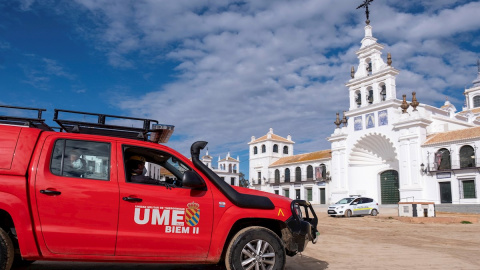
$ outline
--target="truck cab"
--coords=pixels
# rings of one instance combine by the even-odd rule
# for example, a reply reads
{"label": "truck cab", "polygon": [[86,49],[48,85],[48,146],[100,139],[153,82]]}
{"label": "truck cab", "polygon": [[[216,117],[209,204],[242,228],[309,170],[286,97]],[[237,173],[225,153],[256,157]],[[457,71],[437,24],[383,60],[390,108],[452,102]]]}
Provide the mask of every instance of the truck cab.
{"label": "truck cab", "polygon": [[[216,264],[223,259],[228,269],[246,269],[250,267],[264,267],[268,269],[283,269],[286,255],[292,256],[304,250],[309,241],[316,242],[318,218],[308,202],[244,188],[230,186],[199,160],[200,151],[206,146],[207,142],[194,142],[191,147],[191,159],[186,157],[165,145],[174,130],[173,126],[160,124],[155,120],[60,110],[55,110],[53,119],[59,126],[58,131],[51,127],[40,117],[44,109],[9,107],[8,108],[38,111],[37,118],[0,117],[0,128],[0,259],[0,270],[9,270],[14,259],[18,261],[51,260],[156,262]],[[98,118],[93,122],[77,121],[79,114]],[[117,123],[133,121],[141,123],[138,128]],[[74,115],[73,120],[62,115]]]}

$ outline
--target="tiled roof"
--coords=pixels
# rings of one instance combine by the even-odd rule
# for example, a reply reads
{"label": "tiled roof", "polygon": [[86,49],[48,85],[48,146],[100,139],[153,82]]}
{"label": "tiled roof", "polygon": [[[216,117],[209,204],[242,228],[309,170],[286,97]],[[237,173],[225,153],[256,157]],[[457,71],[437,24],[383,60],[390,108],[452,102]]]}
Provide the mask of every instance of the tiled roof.
{"label": "tiled roof", "polygon": [[171,177],[174,177],[173,173],[172,173],[166,169],[162,167],[160,167],[160,174],[163,175]]}
{"label": "tiled roof", "polygon": [[480,127],[472,127],[474,128],[470,128],[458,130],[439,133],[429,136],[425,142],[424,145],[428,145],[446,142],[470,139],[480,138]]}
{"label": "tiled roof", "polygon": [[[273,140],[286,142],[291,143],[293,142],[288,140],[287,139],[282,137],[275,134],[271,134],[271,139]],[[268,134],[261,137],[250,143],[255,143],[263,141],[266,141],[268,138]]]}
{"label": "tiled roof", "polygon": [[480,107],[478,108],[476,108],[464,111],[459,112],[459,114],[465,114],[470,111],[471,112],[474,114],[476,114],[480,113]]}
{"label": "tiled roof", "polygon": [[331,150],[323,150],[321,151],[314,152],[303,154],[302,154],[286,157],[281,158],[275,162],[270,165],[270,167],[283,165],[302,162],[311,161],[322,159],[331,158]]}
{"label": "tiled roof", "polygon": [[228,157],[228,158],[220,160],[221,161],[227,161],[238,162],[238,160],[231,157]]}

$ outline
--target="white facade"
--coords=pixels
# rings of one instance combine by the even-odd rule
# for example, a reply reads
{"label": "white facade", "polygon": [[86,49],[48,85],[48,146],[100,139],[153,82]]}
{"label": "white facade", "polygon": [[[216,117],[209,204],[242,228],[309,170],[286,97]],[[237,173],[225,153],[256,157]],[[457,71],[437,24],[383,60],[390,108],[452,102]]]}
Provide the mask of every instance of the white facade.
{"label": "white facade", "polygon": [[[332,203],[346,196],[357,195],[371,197],[383,204],[392,204],[404,201],[443,203],[480,203],[478,192],[480,188],[480,163],[476,154],[477,150],[480,146],[480,123],[477,119],[480,115],[480,62],[479,74],[472,87],[465,90],[466,106],[458,114],[455,107],[447,100],[444,106],[438,108],[417,102],[414,92],[408,103],[404,94],[402,101],[396,98],[396,77],[400,72],[393,67],[390,54],[385,62],[382,58],[383,47],[372,35],[372,27],[367,24],[360,48],[357,52],[359,62],[357,68],[352,68],[351,77],[347,84],[349,96],[349,110],[344,113],[349,120],[341,127],[342,122],[337,120],[337,127],[328,139],[331,143],[331,156],[323,159],[276,165],[277,160],[293,153],[293,143],[290,137],[284,141],[276,139],[272,130],[265,136],[257,140],[253,136],[250,144],[250,179],[256,180],[261,177],[261,182],[255,182],[259,189],[284,195],[286,189],[290,198],[295,198],[300,189],[300,199],[305,199],[305,189],[312,188],[316,193],[321,192],[316,182],[307,183],[307,176],[305,182],[274,185],[272,181],[276,169],[283,171],[287,168],[291,170],[300,167],[303,173],[308,165],[315,166],[325,164],[332,181],[323,182],[327,198],[326,203]],[[275,143],[291,146],[292,151],[287,155],[267,151]],[[254,147],[258,148],[267,145],[266,153],[254,154]],[[313,195],[313,203],[322,202]]]}
{"label": "white facade", "polygon": [[330,150],[321,151],[299,155],[293,155],[293,142],[290,135],[284,138],[273,133],[273,128],[266,135],[256,139],[252,136],[250,143],[250,152],[249,156],[250,166],[249,170],[250,174],[250,182],[254,188],[260,190],[278,194],[294,199],[301,199],[310,201],[313,203],[326,203],[326,191],[328,184],[329,174],[328,169],[330,166]]}
{"label": "white facade", "polygon": [[240,177],[239,165],[240,161],[238,155],[236,159],[230,157],[230,153],[228,151],[226,158],[222,159],[219,156],[218,161],[218,168],[212,167],[212,157],[208,153],[208,149],[206,155],[202,157],[201,161],[211,169],[218,175],[226,182],[231,185],[239,186],[239,175]]}

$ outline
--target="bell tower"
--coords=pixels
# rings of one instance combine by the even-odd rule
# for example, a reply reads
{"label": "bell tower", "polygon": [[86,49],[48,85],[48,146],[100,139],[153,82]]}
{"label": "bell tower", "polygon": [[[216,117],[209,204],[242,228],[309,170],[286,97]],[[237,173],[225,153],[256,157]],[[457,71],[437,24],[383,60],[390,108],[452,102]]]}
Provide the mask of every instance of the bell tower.
{"label": "bell tower", "polygon": [[378,43],[376,38],[372,37],[372,25],[365,25],[365,35],[361,42],[361,47],[356,53],[359,60],[357,68],[352,67],[351,72],[351,78],[346,85],[349,89],[350,111],[359,108],[389,100],[396,99],[396,85],[395,81],[396,77],[400,72],[392,67],[392,62],[390,52],[387,57],[387,63],[384,62],[381,56],[384,46]]}

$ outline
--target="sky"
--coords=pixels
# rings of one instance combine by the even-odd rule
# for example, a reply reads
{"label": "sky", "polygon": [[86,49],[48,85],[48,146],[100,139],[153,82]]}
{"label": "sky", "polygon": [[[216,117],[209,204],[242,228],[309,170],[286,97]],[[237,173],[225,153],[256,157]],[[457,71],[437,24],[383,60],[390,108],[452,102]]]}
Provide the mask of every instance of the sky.
{"label": "sky", "polygon": [[[348,110],[348,89],[345,85],[350,78],[350,67],[359,65],[356,52],[364,35],[365,11],[357,8],[363,0],[256,0],[252,1],[206,0],[77,0],[67,1],[45,0],[0,0],[0,104],[48,109],[42,116],[52,125],[53,109],[60,109],[156,119],[161,123],[175,125],[175,133],[167,144],[189,157],[190,144],[198,140],[208,141],[209,154],[216,160],[229,152],[233,158],[240,157],[240,171],[248,175],[248,143],[252,136],[259,138],[273,128],[274,133],[283,137],[292,136],[295,155],[331,148],[327,138],[334,132],[335,113]],[[385,62],[387,52],[392,53],[393,67],[401,71],[397,78],[397,98],[416,90],[418,102],[441,107],[447,97],[460,112],[464,103],[463,92],[477,76],[477,60],[480,56],[480,1],[422,0],[416,1],[374,0],[369,7],[373,36],[384,46],[383,57]]]}

